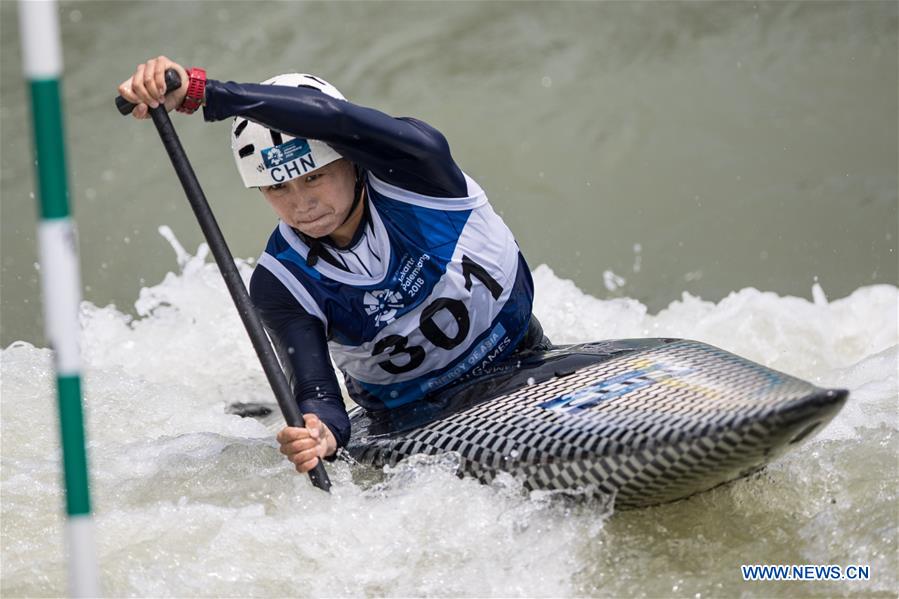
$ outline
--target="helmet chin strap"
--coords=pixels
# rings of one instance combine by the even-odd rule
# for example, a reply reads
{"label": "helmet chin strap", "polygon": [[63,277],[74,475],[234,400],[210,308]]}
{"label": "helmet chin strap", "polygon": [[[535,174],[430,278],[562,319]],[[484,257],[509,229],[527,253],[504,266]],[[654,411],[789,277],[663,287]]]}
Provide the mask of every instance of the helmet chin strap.
{"label": "helmet chin strap", "polygon": [[362,200],[364,189],[364,180],[361,169],[356,165],[354,165],[355,177],[354,198],[350,209],[346,217],[340,226],[349,221]]}
{"label": "helmet chin strap", "polygon": [[[362,201],[364,193],[364,179],[362,171],[359,166],[354,164],[355,178],[354,196],[352,204],[347,215],[338,228],[350,220]],[[307,266],[313,266],[318,262],[320,254],[322,250],[322,238],[313,238],[301,233],[304,240],[310,248],[306,261]]]}

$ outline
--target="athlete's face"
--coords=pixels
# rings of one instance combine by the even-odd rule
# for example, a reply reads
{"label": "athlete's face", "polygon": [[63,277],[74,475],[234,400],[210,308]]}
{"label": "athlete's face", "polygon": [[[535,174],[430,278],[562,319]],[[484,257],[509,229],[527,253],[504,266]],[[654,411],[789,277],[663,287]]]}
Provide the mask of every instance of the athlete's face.
{"label": "athlete's face", "polygon": [[355,231],[354,219],[346,221],[352,206],[355,187],[355,173],[352,165],[347,159],[340,159],[325,166],[281,184],[263,187],[261,191],[274,210],[284,222],[311,237],[317,238],[331,235],[336,242],[341,243],[350,239]]}

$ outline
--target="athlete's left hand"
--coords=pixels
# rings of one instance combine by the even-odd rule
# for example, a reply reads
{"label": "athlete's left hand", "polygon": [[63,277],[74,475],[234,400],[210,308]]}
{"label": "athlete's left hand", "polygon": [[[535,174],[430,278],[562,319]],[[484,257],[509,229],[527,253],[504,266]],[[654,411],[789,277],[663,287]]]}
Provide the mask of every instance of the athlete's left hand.
{"label": "athlete's left hand", "polygon": [[308,413],[304,414],[305,428],[291,427],[286,427],[279,432],[276,438],[280,445],[280,452],[285,455],[299,473],[306,473],[315,467],[319,459],[334,454],[337,448],[336,439],[329,429],[315,414]]}
{"label": "athlete's left hand", "polygon": [[[159,56],[137,66],[134,74],[119,85],[118,92],[123,98],[137,105],[132,112],[133,117],[139,119],[149,119],[149,109],[164,104],[167,113],[181,105],[187,93],[189,82],[189,78],[185,69],[179,64],[164,56]],[[178,73],[182,83],[180,88],[166,95],[165,71],[170,68],[175,69]]]}

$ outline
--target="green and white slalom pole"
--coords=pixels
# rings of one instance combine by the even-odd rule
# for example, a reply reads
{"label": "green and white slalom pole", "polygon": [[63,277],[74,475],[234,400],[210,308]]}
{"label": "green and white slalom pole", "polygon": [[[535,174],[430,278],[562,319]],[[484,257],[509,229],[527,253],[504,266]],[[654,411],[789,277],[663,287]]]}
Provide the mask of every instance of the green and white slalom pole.
{"label": "green and white slalom pole", "polygon": [[76,597],[97,597],[100,593],[94,526],[91,514],[83,420],[80,375],[81,364],[78,313],[80,298],[80,278],[74,226],[69,214],[67,175],[59,79],[62,73],[62,57],[57,4],[55,0],[19,0],[20,33],[22,41],[24,72],[30,84],[32,105],[38,191],[41,218],[38,231],[41,281],[46,335],[55,355],[66,503],[68,518],[66,527],[70,595]]}

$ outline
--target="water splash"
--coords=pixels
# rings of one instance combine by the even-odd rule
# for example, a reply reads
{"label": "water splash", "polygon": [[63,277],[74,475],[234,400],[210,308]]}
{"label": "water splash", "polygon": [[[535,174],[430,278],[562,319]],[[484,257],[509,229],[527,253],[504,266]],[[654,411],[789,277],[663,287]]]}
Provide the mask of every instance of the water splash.
{"label": "water splash", "polygon": [[[104,580],[107,594],[147,596],[294,595],[423,595],[508,596],[737,594],[754,591],[738,582],[738,563],[769,560],[833,563],[870,563],[880,578],[859,589],[888,590],[897,585],[894,461],[897,454],[897,288],[888,286],[862,287],[847,298],[812,302],[746,288],[715,304],[687,294],[656,315],[635,299],[600,300],[584,294],[543,265],[535,270],[537,314],[556,343],[643,336],[681,336],[702,340],[827,386],[848,386],[853,395],[846,408],[823,434],[754,477],[672,505],[609,516],[610,506],[599,498],[574,500],[565,493],[529,492],[506,474],[487,485],[457,477],[458,456],[419,457],[382,472],[338,462],[329,466],[335,492],[325,498],[283,460],[270,433],[261,423],[224,413],[229,403],[269,399],[266,383],[215,266],[209,263],[203,245],[192,256],[165,232],[175,251],[180,271],[141,291],[137,319],[112,308],[83,304],[87,428]],[[53,596],[63,593],[64,578],[56,432],[52,364],[49,350],[18,342],[0,351],[2,475],[3,596]],[[826,584],[797,590],[841,595],[848,587]],[[237,261],[246,281],[252,267]]]}

